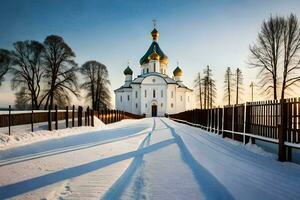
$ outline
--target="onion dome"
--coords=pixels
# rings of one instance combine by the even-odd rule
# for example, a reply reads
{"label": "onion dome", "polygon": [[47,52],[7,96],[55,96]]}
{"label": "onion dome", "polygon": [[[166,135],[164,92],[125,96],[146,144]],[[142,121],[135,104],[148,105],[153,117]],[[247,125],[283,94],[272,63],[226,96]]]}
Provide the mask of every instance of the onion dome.
{"label": "onion dome", "polygon": [[157,41],[159,36],[159,33],[156,28],[154,28],[151,33],[153,40],[153,41]]}
{"label": "onion dome", "polygon": [[123,74],[124,72],[124,75],[132,75],[133,73],[133,72],[129,66],[124,70]]}
{"label": "onion dome", "polygon": [[145,63],[149,63],[150,60],[149,59],[150,56],[155,50],[156,52],[160,57],[159,59],[160,63],[167,65],[168,63],[168,58],[163,52],[160,48],[157,42],[155,41],[153,41],[151,45],[145,54],[140,60],[140,65],[143,65]]}
{"label": "onion dome", "polygon": [[183,75],[183,71],[177,66],[175,70],[173,71],[173,75],[176,76],[182,76]]}
{"label": "onion dome", "polygon": [[160,60],[160,56],[154,49],[154,53],[153,51],[150,56],[149,55],[148,60]]}

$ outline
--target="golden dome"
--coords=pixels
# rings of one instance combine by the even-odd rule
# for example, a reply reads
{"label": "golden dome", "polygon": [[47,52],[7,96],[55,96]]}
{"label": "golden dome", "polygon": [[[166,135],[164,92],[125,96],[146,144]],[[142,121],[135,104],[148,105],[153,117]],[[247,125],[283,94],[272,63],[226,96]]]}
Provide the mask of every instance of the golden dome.
{"label": "golden dome", "polygon": [[151,33],[152,37],[154,41],[157,41],[159,36],[159,33],[156,28],[154,28]]}
{"label": "golden dome", "polygon": [[160,58],[159,54],[155,51],[153,52],[152,52],[150,56],[147,58],[150,60],[160,60]]}
{"label": "golden dome", "polygon": [[160,58],[160,63],[166,65],[168,65],[168,57],[166,56]]}
{"label": "golden dome", "polygon": [[183,75],[183,71],[177,66],[175,70],[173,71],[173,75],[176,76],[182,76]]}

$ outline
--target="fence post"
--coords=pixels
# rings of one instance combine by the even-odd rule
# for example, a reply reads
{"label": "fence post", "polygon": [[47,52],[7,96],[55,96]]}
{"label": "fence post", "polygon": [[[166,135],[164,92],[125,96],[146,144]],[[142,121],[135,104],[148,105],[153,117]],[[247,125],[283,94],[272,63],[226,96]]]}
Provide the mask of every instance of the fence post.
{"label": "fence post", "polygon": [[82,110],[83,110],[81,106],[79,106],[78,109],[78,125],[79,127],[82,126]]}
{"label": "fence post", "polygon": [[234,104],[232,107],[232,138],[234,141],[234,132],[233,134],[234,130],[234,120],[235,114],[234,116],[235,112],[234,110],[235,106]]}
{"label": "fence post", "polygon": [[33,107],[31,107],[31,132],[33,132],[33,124],[34,120]]}
{"label": "fence post", "polygon": [[52,118],[51,107],[49,104],[48,111],[48,130],[51,131],[52,131]]}
{"label": "fence post", "polygon": [[72,127],[76,126],[75,125],[75,105],[73,105],[72,108]]}
{"label": "fence post", "polygon": [[[87,125],[90,126],[90,110],[88,105],[86,115],[87,121]],[[86,124],[85,125],[86,127]]]}
{"label": "fence post", "polygon": [[11,105],[9,105],[9,113],[8,117],[9,125],[9,135],[11,135]]}
{"label": "fence post", "polygon": [[94,127],[94,109],[92,109],[91,112],[91,126]]}
{"label": "fence post", "polygon": [[245,146],[246,142],[246,137],[245,132],[246,134],[246,128],[247,114],[247,104],[245,101],[244,106],[244,122],[243,126],[244,124],[243,129],[243,134],[244,132],[243,137],[243,143]]}
{"label": "fence post", "polygon": [[279,138],[278,149],[278,160],[281,161],[285,161],[286,159],[286,152],[284,143],[285,139],[285,137],[287,129],[287,120],[286,122],[287,116],[287,106],[285,98],[280,100],[281,110],[281,121],[279,129],[278,140]]}
{"label": "fence post", "polygon": [[225,113],[225,109],[223,105],[222,112],[222,138],[224,138],[224,123]]}
{"label": "fence post", "polygon": [[58,109],[56,104],[55,107],[55,129],[58,130]]}
{"label": "fence post", "polygon": [[68,128],[68,120],[69,122],[68,114],[69,110],[68,112],[68,106],[66,106],[66,111],[65,115],[66,121],[66,128]]}

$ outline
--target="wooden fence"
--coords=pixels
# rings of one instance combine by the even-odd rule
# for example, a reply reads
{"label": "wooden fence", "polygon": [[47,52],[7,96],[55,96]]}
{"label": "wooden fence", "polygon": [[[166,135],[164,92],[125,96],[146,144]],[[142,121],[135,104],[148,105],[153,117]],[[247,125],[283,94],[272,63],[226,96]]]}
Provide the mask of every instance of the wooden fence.
{"label": "wooden fence", "polygon": [[[59,110],[56,105],[54,109],[42,110],[20,111],[12,111],[10,105],[7,114],[0,114],[0,127],[8,127],[8,134],[11,135],[11,127],[13,126],[31,124],[31,132],[35,131],[34,130],[34,124],[37,123],[47,122],[48,126],[48,130],[58,130],[59,124],[64,123],[66,128],[78,126],[79,127],[84,125],[87,126],[94,126],[94,118],[93,116],[97,117],[101,120],[106,124],[113,123],[125,119],[139,119],[145,117],[144,115],[137,115],[130,113],[122,111],[116,110],[110,110],[110,109],[95,111],[87,107],[86,111],[83,111],[83,107],[79,106],[78,105],[77,110],[74,105],[69,109],[68,105],[64,110]],[[62,119],[65,122],[61,122]],[[82,123],[84,119],[84,124]]]}
{"label": "wooden fence", "polygon": [[171,119],[199,127],[206,130],[220,134],[224,137],[227,137],[247,143],[250,139],[255,142],[254,138],[278,144],[278,157],[279,161],[292,160],[292,148],[300,148],[300,98],[294,98],[292,99],[286,99],[279,101],[275,100],[271,101],[266,101],[254,102],[230,106],[226,106],[222,108],[204,109],[200,110],[200,109],[191,110],[175,114],[168,115]]}

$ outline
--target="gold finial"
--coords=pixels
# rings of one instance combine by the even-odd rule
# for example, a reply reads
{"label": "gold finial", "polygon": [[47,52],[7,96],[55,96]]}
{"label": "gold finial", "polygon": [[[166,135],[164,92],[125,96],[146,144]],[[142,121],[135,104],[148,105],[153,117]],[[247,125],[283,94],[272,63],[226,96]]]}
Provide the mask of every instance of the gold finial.
{"label": "gold finial", "polygon": [[159,34],[157,30],[156,29],[156,22],[157,22],[154,18],[153,21],[152,19],[154,28],[151,33],[153,40],[153,41],[157,41],[159,36]]}

